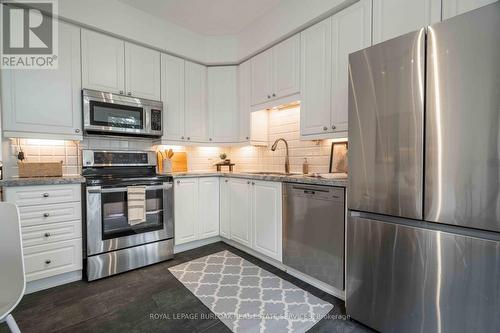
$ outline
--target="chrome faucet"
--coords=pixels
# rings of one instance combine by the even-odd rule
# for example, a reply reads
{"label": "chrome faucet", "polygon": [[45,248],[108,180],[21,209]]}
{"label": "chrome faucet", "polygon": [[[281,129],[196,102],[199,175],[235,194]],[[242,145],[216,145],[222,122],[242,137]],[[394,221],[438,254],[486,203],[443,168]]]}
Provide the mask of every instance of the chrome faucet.
{"label": "chrome faucet", "polygon": [[273,144],[271,148],[272,151],[274,152],[276,149],[279,142],[279,141],[283,141],[286,147],[285,167],[285,173],[289,174],[290,172],[289,152],[288,144],[286,140],[283,138],[278,138]]}

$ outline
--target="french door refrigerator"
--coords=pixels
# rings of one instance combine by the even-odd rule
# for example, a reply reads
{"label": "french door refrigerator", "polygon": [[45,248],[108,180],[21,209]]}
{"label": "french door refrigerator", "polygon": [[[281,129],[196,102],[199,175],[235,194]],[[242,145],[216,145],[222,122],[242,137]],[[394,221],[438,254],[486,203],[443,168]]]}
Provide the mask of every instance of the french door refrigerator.
{"label": "french door refrigerator", "polygon": [[381,332],[500,332],[500,2],[474,11],[351,54],[349,60],[349,175],[348,198],[346,298],[347,315]]}

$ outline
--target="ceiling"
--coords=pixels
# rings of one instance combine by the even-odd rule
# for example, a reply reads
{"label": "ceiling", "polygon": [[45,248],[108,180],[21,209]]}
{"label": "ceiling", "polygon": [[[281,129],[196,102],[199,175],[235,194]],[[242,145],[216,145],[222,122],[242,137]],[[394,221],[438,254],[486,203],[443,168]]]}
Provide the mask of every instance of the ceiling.
{"label": "ceiling", "polygon": [[175,23],[187,29],[202,35],[221,35],[236,34],[251,23],[279,4],[283,0],[118,0],[121,2],[163,19],[167,21]]}

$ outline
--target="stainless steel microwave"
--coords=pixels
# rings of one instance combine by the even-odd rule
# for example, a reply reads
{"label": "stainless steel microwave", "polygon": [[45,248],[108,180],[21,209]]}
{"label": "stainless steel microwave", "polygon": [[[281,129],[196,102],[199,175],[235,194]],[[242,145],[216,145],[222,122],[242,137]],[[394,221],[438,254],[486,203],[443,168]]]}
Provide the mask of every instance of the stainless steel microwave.
{"label": "stainless steel microwave", "polygon": [[158,101],[154,101],[104,92],[85,89],[82,91],[83,111],[83,126],[85,133],[93,134],[122,135],[153,137],[158,137],[162,136],[162,119],[163,103]]}

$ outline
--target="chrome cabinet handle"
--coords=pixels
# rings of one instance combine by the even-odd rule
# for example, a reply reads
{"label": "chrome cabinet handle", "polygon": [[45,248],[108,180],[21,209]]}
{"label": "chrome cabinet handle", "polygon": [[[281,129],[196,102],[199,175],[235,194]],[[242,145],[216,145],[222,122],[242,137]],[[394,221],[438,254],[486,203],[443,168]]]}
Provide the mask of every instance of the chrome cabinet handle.
{"label": "chrome cabinet handle", "polygon": [[184,140],[184,136],[181,136],[181,139]]}
{"label": "chrome cabinet handle", "polygon": [[209,138],[209,141],[212,141],[212,138]]}
{"label": "chrome cabinet handle", "polygon": [[276,94],[274,93],[271,95],[274,97],[276,97]]}
{"label": "chrome cabinet handle", "polygon": [[187,140],[190,140],[190,137],[187,137]]}
{"label": "chrome cabinet handle", "polygon": [[227,183],[228,181],[226,178],[225,182]]}
{"label": "chrome cabinet handle", "polygon": [[249,137],[247,135],[246,140],[249,140]]}
{"label": "chrome cabinet handle", "polygon": [[50,264],[51,262],[50,258],[49,260],[48,258],[46,261],[45,259],[45,264]]}
{"label": "chrome cabinet handle", "polygon": [[132,95],[131,92],[128,92],[127,95],[130,96]]}
{"label": "chrome cabinet handle", "polygon": [[123,94],[122,95],[125,93],[123,92],[125,91],[121,90],[120,89],[119,94]]}
{"label": "chrome cabinet handle", "polygon": [[247,181],[247,184],[250,184],[250,181]]}
{"label": "chrome cabinet handle", "polygon": [[75,129],[75,133],[80,133],[80,129]]}
{"label": "chrome cabinet handle", "polygon": [[336,126],[332,124],[331,128],[333,129],[331,130],[335,130],[336,128]]}
{"label": "chrome cabinet handle", "polygon": [[267,95],[267,98],[270,99],[272,97],[269,95]]}
{"label": "chrome cabinet handle", "polygon": [[180,180],[177,180],[177,184],[180,184]]}
{"label": "chrome cabinet handle", "polygon": [[325,127],[323,127],[323,130],[326,131],[328,129],[325,125]]}
{"label": "chrome cabinet handle", "polygon": [[43,197],[45,198],[49,197],[49,193],[43,193]]}
{"label": "chrome cabinet handle", "polygon": [[45,213],[42,215],[46,218],[50,216],[50,214],[49,213]]}
{"label": "chrome cabinet handle", "polygon": [[255,185],[254,181],[253,183],[252,181],[252,185]]}
{"label": "chrome cabinet handle", "polygon": [[47,238],[51,236],[51,234],[47,232],[47,233],[44,234],[44,237],[48,237]]}

